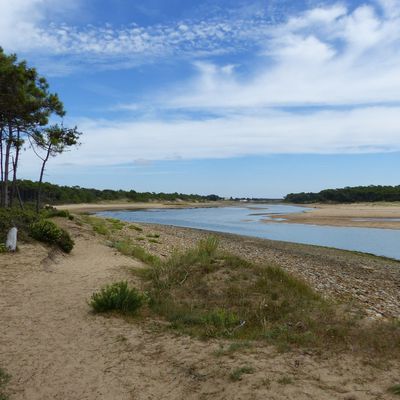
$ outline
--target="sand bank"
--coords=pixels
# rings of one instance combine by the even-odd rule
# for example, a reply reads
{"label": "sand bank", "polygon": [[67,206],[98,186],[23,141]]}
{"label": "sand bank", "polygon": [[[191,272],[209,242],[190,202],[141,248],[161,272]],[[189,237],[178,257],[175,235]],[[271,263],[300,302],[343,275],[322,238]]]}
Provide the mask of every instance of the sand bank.
{"label": "sand bank", "polygon": [[[272,222],[279,222],[320,225],[337,226],[361,227],[368,228],[400,229],[400,203],[359,203],[355,204],[343,204],[331,205],[321,204],[303,205],[306,207],[312,208],[312,210],[306,212],[282,215],[272,216],[272,220],[263,220],[267,223]],[[274,221],[275,218],[284,218],[286,221]]]}
{"label": "sand bank", "polygon": [[57,209],[63,210],[67,210],[78,213],[85,212],[93,212],[119,210],[138,210],[159,208],[163,209],[186,208],[200,208],[217,207],[228,206],[232,204],[231,202],[219,201],[213,202],[143,202],[114,202],[92,203],[69,204],[63,205],[56,205]]}

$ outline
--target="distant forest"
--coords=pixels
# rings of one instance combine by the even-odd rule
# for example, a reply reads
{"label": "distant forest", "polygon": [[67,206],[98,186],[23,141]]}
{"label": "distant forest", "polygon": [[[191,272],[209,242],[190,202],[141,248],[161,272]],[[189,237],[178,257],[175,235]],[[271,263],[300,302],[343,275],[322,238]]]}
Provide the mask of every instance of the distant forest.
{"label": "distant forest", "polygon": [[323,190],[318,193],[292,193],[287,195],[284,200],[287,202],[296,203],[346,203],[363,202],[400,201],[400,186],[359,186],[357,187],[348,187],[336,189],[329,189]]}
{"label": "distant forest", "polygon": [[[102,201],[119,200],[125,200],[137,202],[160,201],[173,201],[177,200],[188,201],[197,201],[201,202],[208,201],[216,201],[222,199],[216,195],[203,196],[194,194],[171,193],[137,192],[134,190],[127,191],[121,190],[103,190],[86,188],[82,188],[78,186],[69,187],[44,182],[42,185],[42,202],[53,205],[71,203],[90,203]],[[37,190],[39,183],[28,180],[17,180],[17,186],[19,194],[23,203],[32,203],[36,200]]]}

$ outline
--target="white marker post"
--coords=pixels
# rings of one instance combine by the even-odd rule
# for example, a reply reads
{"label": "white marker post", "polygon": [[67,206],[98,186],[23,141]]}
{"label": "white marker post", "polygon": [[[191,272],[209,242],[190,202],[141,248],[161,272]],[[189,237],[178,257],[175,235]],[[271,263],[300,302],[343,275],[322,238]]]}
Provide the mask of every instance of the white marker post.
{"label": "white marker post", "polygon": [[6,248],[10,251],[14,252],[16,251],[17,243],[17,231],[18,231],[16,227],[14,227],[10,229],[7,236],[6,244]]}

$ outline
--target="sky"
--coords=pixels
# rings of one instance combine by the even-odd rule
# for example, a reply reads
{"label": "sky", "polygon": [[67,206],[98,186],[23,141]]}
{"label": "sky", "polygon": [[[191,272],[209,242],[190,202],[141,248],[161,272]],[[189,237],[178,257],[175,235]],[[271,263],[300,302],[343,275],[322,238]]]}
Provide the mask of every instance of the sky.
{"label": "sky", "polygon": [[[213,193],[228,197],[281,197],[290,192],[317,191],[325,188],[377,184],[400,185],[400,0],[145,0],[0,0],[0,46],[26,60],[48,79],[51,90],[58,93],[67,110],[64,125],[77,126],[83,134],[79,148],[51,160],[44,179],[54,183],[87,187],[209,194]],[[40,164],[28,147],[22,154],[20,178],[37,179]]]}

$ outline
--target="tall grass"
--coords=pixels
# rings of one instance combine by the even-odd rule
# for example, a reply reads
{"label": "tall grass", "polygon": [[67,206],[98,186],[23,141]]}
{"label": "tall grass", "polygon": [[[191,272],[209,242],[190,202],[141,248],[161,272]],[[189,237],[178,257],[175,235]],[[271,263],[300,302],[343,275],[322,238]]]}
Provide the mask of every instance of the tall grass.
{"label": "tall grass", "polygon": [[153,263],[142,273],[150,300],[151,309],[171,322],[171,327],[185,333],[202,337],[221,337],[245,340],[260,340],[277,345],[282,351],[299,346],[314,349],[333,349],[337,351],[348,349],[373,354],[400,355],[400,327],[396,321],[384,322],[363,321],[352,312],[348,312],[342,307],[321,297],[305,282],[287,273],[276,265],[257,265],[218,250],[218,241],[214,236],[200,242],[196,247],[185,252],[176,252],[167,261]]}

